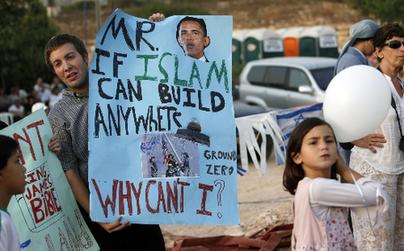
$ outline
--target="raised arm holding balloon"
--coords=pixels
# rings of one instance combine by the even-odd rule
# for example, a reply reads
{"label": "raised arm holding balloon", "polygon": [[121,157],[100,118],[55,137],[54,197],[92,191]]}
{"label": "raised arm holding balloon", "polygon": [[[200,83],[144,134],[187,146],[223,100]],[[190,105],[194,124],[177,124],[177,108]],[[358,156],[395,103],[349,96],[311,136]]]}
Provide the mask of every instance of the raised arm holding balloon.
{"label": "raised arm holding balloon", "polygon": [[[383,214],[380,220],[385,224],[372,228],[369,222],[369,217],[367,211],[357,212],[352,214],[354,233],[359,250],[404,250],[404,168],[404,148],[400,146],[403,137],[402,128],[404,121],[403,81],[399,77],[399,72],[402,68],[404,64],[404,29],[398,24],[385,24],[376,33],[374,39],[374,44],[376,48],[376,53],[379,64],[379,69],[383,74],[387,81],[390,89],[392,101],[386,117],[376,131],[384,135],[386,142],[383,148],[374,153],[356,146],[352,150],[350,167],[357,172],[383,184],[391,199],[388,214]],[[371,141],[367,144],[376,146],[377,142]],[[374,110],[369,110],[368,113],[373,114]],[[372,90],[363,90],[365,92]],[[375,102],[381,102],[376,99]]]}

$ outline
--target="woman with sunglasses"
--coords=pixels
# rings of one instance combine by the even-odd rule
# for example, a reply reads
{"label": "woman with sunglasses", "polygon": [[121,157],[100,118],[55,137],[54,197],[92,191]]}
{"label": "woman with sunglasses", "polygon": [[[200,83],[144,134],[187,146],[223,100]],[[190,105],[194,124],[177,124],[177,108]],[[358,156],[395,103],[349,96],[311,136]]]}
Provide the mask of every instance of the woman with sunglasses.
{"label": "woman with sunglasses", "polygon": [[400,25],[396,24],[386,24],[379,28],[374,37],[374,45],[376,49],[376,55],[379,63],[378,68],[385,76],[390,87],[392,95],[392,105],[385,119],[376,131],[383,134],[387,142],[375,154],[367,149],[355,146],[352,151],[350,167],[359,173],[383,184],[385,190],[390,196],[389,210],[378,219],[378,225],[370,220],[372,215],[377,214],[376,209],[370,210],[352,211],[352,215],[354,235],[358,250],[404,250],[404,138],[403,134],[404,126],[404,105],[403,88],[404,82],[399,77],[399,73],[404,64],[404,29]]}

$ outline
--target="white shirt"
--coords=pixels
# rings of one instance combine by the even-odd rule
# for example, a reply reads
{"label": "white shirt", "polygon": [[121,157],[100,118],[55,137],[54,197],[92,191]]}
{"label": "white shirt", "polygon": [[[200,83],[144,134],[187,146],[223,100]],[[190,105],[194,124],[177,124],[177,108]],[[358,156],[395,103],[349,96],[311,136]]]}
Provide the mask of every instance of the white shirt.
{"label": "white shirt", "polygon": [[61,93],[58,95],[51,94],[49,101],[49,107],[52,108],[58,101],[62,99],[62,97]]}
{"label": "white shirt", "polygon": [[357,181],[357,183],[361,190],[363,195],[363,199],[356,185],[349,183],[341,183],[337,180],[322,178],[315,178],[310,187],[309,194],[311,207],[315,215],[321,219],[324,219],[329,212],[330,207],[356,208],[361,207],[377,206],[378,205],[383,207],[382,211],[387,210],[388,202],[388,197],[380,184],[367,178],[362,178]]}
{"label": "white shirt", "polygon": [[[357,155],[378,171],[392,175],[404,173],[404,152],[399,149],[399,143],[401,137],[396,113],[394,109],[390,106],[387,116],[378,129],[376,129],[375,133],[382,133],[387,141],[382,148],[377,148],[377,153],[373,153],[368,149],[355,146],[352,150],[352,155]],[[404,98],[399,96],[389,76],[385,75],[390,87],[392,95],[395,101],[402,128],[404,125]]]}
{"label": "white shirt", "polygon": [[20,105],[18,108],[15,104],[12,104],[8,109],[9,112],[12,113],[24,114],[25,109],[24,106]]}
{"label": "white shirt", "polygon": [[207,62],[207,59],[205,55],[202,56],[202,57],[197,60],[199,60],[205,62]]}
{"label": "white shirt", "polygon": [[20,244],[15,226],[11,218],[7,213],[2,210],[0,210],[0,215],[1,219],[0,226],[0,250],[3,251],[19,251],[20,249]]}

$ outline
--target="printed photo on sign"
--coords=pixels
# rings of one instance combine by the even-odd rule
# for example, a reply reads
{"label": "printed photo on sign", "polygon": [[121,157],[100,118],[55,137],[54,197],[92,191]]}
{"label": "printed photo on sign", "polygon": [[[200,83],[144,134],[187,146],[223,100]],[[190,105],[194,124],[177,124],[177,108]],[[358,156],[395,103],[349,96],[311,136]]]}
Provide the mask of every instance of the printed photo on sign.
{"label": "printed photo on sign", "polygon": [[198,143],[192,140],[184,139],[173,133],[158,133],[154,134],[143,134],[140,150],[141,148],[142,172],[144,178],[171,177],[197,177],[200,175]]}

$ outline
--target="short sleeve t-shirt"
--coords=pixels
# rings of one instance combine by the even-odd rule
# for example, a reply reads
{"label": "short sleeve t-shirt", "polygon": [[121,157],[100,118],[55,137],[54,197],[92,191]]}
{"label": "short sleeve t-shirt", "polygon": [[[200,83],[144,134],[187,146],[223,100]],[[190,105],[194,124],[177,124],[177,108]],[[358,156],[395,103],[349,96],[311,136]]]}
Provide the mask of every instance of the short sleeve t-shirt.
{"label": "short sleeve t-shirt", "polygon": [[18,251],[20,250],[19,246],[19,242],[17,232],[14,224],[10,216],[6,212],[1,209],[0,210],[0,250],[14,251]]}

